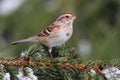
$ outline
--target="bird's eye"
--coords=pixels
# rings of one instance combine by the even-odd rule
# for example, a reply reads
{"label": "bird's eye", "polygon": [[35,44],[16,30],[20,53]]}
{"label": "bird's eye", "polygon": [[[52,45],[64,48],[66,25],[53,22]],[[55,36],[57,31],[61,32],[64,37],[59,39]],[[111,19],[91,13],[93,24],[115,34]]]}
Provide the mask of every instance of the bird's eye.
{"label": "bird's eye", "polygon": [[66,18],[69,18],[69,16],[66,16]]}

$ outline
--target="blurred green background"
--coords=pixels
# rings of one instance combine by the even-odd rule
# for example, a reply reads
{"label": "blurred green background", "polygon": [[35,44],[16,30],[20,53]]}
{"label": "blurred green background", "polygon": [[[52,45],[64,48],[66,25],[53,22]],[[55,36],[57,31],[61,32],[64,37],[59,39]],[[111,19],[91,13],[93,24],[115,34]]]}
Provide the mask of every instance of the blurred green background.
{"label": "blurred green background", "polygon": [[87,59],[95,59],[110,60],[114,58],[119,58],[120,54],[120,0],[0,0],[0,56],[5,56],[7,57],[19,55],[20,53],[26,49],[31,45],[35,43],[27,43],[14,46],[10,45],[11,42],[17,40],[31,36],[37,35],[42,29],[46,27],[54,21],[59,15],[65,11],[71,11],[75,13],[77,17],[77,18],[74,23],[74,32],[71,38],[66,44],[66,46],[70,46],[70,47],[74,46],[78,50],[81,55]]}

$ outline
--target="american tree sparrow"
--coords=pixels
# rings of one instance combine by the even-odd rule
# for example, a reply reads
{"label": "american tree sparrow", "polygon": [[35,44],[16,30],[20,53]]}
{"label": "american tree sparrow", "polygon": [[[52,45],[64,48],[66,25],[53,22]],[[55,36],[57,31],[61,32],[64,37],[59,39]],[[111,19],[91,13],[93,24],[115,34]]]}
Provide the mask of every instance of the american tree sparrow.
{"label": "american tree sparrow", "polygon": [[73,32],[73,22],[76,18],[76,16],[71,12],[64,12],[61,16],[56,19],[55,22],[54,22],[45,29],[42,30],[37,36],[33,36],[28,38],[16,41],[11,43],[13,45],[20,43],[27,42],[37,42],[42,44],[48,47],[50,49],[48,50],[51,58],[53,58],[52,53],[51,55],[52,49],[52,48],[56,46],[60,46],[65,47],[65,43],[71,36]]}

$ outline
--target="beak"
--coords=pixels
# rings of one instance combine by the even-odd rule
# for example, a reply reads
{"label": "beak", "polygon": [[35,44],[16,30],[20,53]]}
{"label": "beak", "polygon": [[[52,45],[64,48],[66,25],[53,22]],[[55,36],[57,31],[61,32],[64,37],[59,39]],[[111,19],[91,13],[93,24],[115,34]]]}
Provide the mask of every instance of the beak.
{"label": "beak", "polygon": [[73,15],[72,20],[75,20],[77,18],[74,16]]}

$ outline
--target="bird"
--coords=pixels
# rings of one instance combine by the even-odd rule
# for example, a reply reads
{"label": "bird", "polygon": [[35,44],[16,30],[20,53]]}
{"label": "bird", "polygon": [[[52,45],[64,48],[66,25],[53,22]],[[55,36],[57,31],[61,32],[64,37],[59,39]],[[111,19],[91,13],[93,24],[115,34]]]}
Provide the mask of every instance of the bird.
{"label": "bird", "polygon": [[48,47],[48,51],[51,58],[53,58],[52,53],[51,55],[52,49],[53,47],[58,46],[62,47],[63,49],[65,46],[65,44],[70,38],[73,33],[73,23],[76,18],[75,14],[74,13],[69,11],[70,12],[65,12],[60,15],[54,22],[44,29],[36,36],[29,37],[24,39],[18,40],[11,43],[13,45],[25,42],[36,42],[44,45]]}

